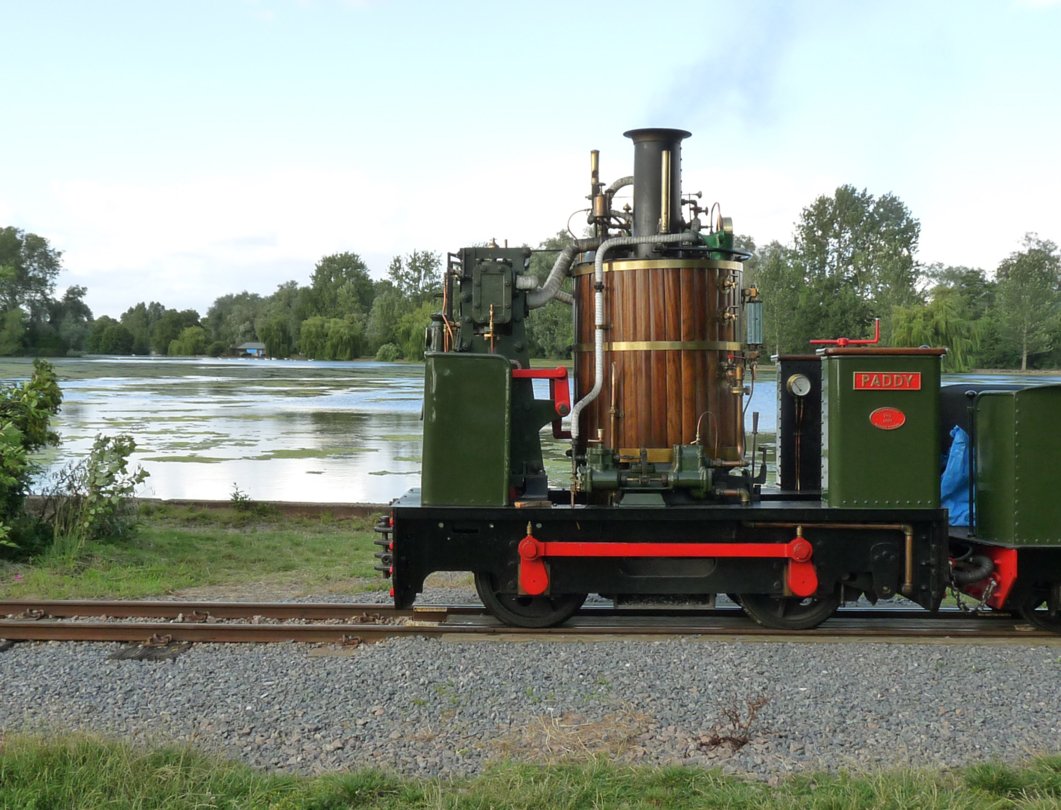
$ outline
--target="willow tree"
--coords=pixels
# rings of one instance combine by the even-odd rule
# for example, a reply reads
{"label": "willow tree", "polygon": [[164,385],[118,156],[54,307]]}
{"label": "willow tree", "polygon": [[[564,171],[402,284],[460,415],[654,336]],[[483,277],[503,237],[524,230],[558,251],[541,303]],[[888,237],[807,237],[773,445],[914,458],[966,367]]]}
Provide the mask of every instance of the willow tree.
{"label": "willow tree", "polygon": [[984,334],[984,321],[970,320],[966,315],[960,293],[955,289],[943,286],[938,286],[930,292],[928,304],[897,308],[893,311],[893,344],[903,346],[942,346],[948,349],[943,361],[944,370],[952,372],[966,371],[970,368],[979,351]]}

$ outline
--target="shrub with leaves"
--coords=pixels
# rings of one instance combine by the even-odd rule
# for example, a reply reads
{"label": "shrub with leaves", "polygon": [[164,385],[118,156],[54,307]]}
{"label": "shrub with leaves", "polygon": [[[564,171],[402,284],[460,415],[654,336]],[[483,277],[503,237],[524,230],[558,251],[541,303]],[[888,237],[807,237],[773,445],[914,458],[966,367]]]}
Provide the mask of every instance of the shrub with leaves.
{"label": "shrub with leaves", "polygon": [[235,510],[243,512],[253,509],[253,502],[249,494],[239,488],[238,484],[234,482],[230,498],[230,502]]}
{"label": "shrub with leaves", "polygon": [[55,476],[54,484],[46,499],[44,517],[52,525],[55,545],[60,552],[78,554],[86,543],[106,537],[118,536],[130,530],[137,519],[135,489],[150,475],[140,467],[129,469],[129,458],[135,450],[135,440],[126,433],[111,437],[97,434],[88,457],[63,467]]}
{"label": "shrub with leaves", "polygon": [[401,355],[400,348],[393,343],[385,343],[379,347],[375,356],[375,360],[381,362],[393,362],[399,359]]}
{"label": "shrub with leaves", "polygon": [[58,444],[58,435],[50,429],[50,420],[58,411],[63,399],[53,367],[45,361],[35,360],[32,377],[27,382],[0,387],[0,549],[19,550],[25,552],[37,534],[35,522],[25,516],[23,508],[29,485],[38,468],[29,457],[46,446]]}

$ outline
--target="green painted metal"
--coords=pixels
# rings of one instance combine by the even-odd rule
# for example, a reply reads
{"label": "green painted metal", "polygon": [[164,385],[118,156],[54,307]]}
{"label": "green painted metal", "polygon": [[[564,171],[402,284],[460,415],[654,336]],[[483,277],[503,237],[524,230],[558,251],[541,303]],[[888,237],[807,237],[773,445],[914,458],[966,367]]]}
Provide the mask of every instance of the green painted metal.
{"label": "green painted metal", "polygon": [[448,290],[446,318],[458,328],[453,349],[459,352],[503,355],[517,362],[521,368],[529,367],[528,342],[526,338],[525,320],[529,312],[525,292],[517,288],[516,279],[524,273],[530,256],[529,248],[464,248],[452,257],[444,280]]}
{"label": "green painted metal", "polygon": [[[549,497],[542,456],[539,429],[558,418],[551,400],[536,398],[532,379],[510,379],[512,369],[530,367],[525,322],[529,312],[526,292],[517,281],[525,272],[531,255],[528,248],[474,247],[451,254],[444,280],[446,290],[444,310],[429,327],[430,345],[437,351],[428,354],[428,384],[425,388],[425,432],[422,480],[425,503],[437,505],[504,505],[514,498],[534,500]],[[475,358],[487,358],[487,363],[475,365]],[[443,336],[447,327],[452,332],[449,341]],[[450,352],[436,352],[448,344]]]}
{"label": "green painted metal", "polygon": [[[831,507],[919,508],[934,509],[939,507],[940,452],[939,393],[942,349],[876,349],[839,348],[826,350],[823,369],[822,462],[823,500]],[[916,374],[917,388],[911,386]]]}
{"label": "green painted metal", "polygon": [[422,478],[422,500],[425,505],[504,506],[508,504],[509,488],[511,410],[511,366],[507,358],[497,354],[451,353],[427,354],[425,365],[424,431]]}
{"label": "green painted metal", "polygon": [[515,272],[509,264],[493,266],[485,263],[478,263],[472,266],[472,318],[482,324],[488,324],[492,321],[495,326],[509,323],[512,318],[512,296]]}
{"label": "green painted metal", "polygon": [[1045,386],[1026,390],[985,392],[977,397],[975,407],[976,503],[977,507],[975,531],[978,539],[1009,546],[1061,546],[1061,502],[1057,490],[1061,469],[1061,436],[1057,425],[1061,410],[1061,386]]}
{"label": "green painted metal", "polygon": [[708,253],[710,259],[723,260],[733,260],[734,237],[731,231],[721,230],[719,231],[701,236],[701,242],[713,252]]}
{"label": "green painted metal", "polygon": [[[665,463],[646,463],[630,462],[624,469],[616,465],[614,452],[607,448],[591,447],[587,449],[587,463],[580,471],[580,488],[586,492],[643,491],[662,491],[685,488],[692,497],[703,498],[708,496],[713,479],[712,470],[705,465],[702,448],[698,445],[675,445],[673,449],[673,461]],[[622,503],[647,503],[650,501],[631,501],[624,496]],[[662,500],[655,498],[651,502],[663,504]]]}

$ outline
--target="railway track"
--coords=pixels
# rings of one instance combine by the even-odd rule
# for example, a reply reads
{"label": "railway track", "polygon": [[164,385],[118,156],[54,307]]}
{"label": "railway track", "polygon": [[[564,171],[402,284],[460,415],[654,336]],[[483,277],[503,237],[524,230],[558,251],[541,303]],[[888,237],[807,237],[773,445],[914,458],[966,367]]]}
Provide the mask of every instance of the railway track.
{"label": "railway track", "polygon": [[420,637],[582,640],[608,638],[698,636],[708,638],[743,638],[767,640],[816,641],[857,640],[899,642],[927,641],[1061,644],[1061,636],[1041,631],[1004,614],[973,616],[954,610],[933,615],[921,610],[846,608],[815,630],[785,633],[760,627],[735,609],[702,609],[665,613],[655,610],[588,606],[563,627],[531,631],[499,624],[479,606],[433,606],[403,610],[376,604],[132,601],[0,601],[0,635],[0,639],[25,640],[130,642],[153,645],[196,642],[229,643],[301,642],[357,645],[402,636]]}

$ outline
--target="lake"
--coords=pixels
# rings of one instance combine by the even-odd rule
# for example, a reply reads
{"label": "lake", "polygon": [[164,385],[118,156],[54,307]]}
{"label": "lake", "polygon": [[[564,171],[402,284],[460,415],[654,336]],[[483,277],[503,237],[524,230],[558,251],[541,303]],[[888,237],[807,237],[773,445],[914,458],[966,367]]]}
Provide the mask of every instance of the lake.
{"label": "lake", "polygon": [[[46,473],[35,483],[35,492],[47,487],[48,473],[86,455],[96,434],[131,434],[138,445],[133,461],[151,473],[139,494],[164,499],[229,500],[237,488],[253,500],[332,503],[385,503],[420,483],[422,368],[421,364],[264,360],[97,357],[53,359],[65,400],[55,424],[63,443],[40,457]],[[775,385],[772,371],[756,384],[746,412],[760,411],[761,441],[771,441],[776,425]],[[555,484],[568,485],[570,464],[563,455],[569,444],[543,438],[549,475]],[[947,375],[944,383],[979,381],[1030,383],[1061,382],[1061,375],[1046,377]],[[30,359],[0,360],[0,379],[25,380],[31,373]],[[547,382],[536,381],[537,396],[547,398]]]}

